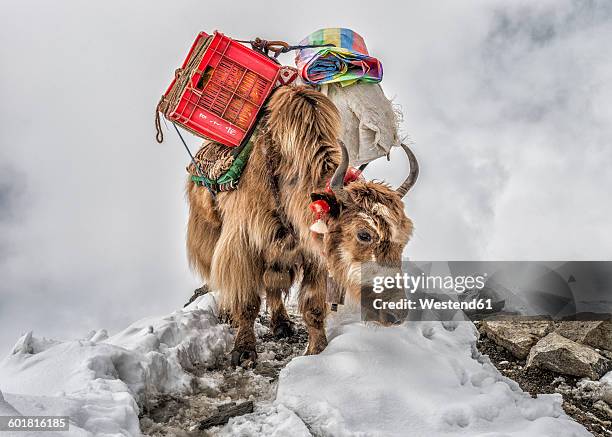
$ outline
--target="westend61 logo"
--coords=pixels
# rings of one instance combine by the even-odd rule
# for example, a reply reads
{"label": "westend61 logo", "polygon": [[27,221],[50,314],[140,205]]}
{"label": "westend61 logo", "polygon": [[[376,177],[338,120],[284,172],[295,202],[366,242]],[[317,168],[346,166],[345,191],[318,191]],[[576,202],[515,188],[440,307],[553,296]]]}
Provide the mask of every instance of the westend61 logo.
{"label": "westend61 logo", "polygon": [[459,294],[469,290],[483,290],[488,275],[486,273],[482,275],[462,276],[454,276],[426,275],[424,272],[419,275],[413,275],[406,273],[397,273],[393,276],[375,276],[372,282],[373,292],[379,294],[389,289],[403,289],[407,292],[414,293],[418,290],[423,291],[434,290],[453,291]]}

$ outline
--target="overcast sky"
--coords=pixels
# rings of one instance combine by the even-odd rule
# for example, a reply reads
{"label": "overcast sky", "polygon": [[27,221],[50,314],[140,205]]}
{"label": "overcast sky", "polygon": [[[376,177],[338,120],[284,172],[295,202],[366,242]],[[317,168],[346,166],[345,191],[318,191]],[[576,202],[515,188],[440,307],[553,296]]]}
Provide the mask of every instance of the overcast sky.
{"label": "overcast sky", "polygon": [[[416,234],[405,253],[414,260],[611,259],[612,115],[612,3],[605,1],[508,1],[304,2],[300,5],[285,2],[121,1],[3,1],[0,36],[0,356],[4,355],[21,333],[33,329],[36,335],[66,339],[82,337],[91,329],[108,328],[112,333],[142,316],[167,313],[182,305],[199,282],[187,269],[184,246],[186,209],[183,191],[187,158],[175,135],[169,133],[163,146],[154,142],[153,110],[198,31],[218,29],[240,40],[258,36],[295,42],[320,27],[350,27],[363,35],[372,55],[381,59],[384,67],[383,89],[404,111],[403,133],[410,136],[421,165],[421,178],[407,198],[407,211],[415,222]],[[371,166],[366,175],[398,184],[404,177],[406,165],[401,152],[395,152],[391,163],[380,161]],[[281,60],[292,64],[291,55]]]}

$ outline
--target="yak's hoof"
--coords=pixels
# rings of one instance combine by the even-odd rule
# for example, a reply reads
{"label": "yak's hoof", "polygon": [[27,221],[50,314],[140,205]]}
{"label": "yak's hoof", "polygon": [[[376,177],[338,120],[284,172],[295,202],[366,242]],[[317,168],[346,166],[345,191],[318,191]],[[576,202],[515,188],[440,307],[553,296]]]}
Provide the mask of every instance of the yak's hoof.
{"label": "yak's hoof", "polygon": [[256,364],[257,354],[255,350],[239,349],[235,348],[231,353],[231,363],[233,367],[240,366],[244,368],[254,368]]}
{"label": "yak's hoof", "polygon": [[280,323],[273,327],[273,334],[276,339],[288,338],[294,335],[295,331],[294,332],[293,324],[289,321],[278,322]]}

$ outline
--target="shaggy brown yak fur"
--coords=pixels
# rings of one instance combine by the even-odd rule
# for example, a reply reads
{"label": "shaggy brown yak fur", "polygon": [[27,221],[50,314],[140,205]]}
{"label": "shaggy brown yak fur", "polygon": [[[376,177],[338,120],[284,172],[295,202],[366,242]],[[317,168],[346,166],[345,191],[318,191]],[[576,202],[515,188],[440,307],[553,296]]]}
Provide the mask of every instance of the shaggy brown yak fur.
{"label": "shaggy brown yak fur", "polygon": [[[281,298],[300,274],[299,307],[310,336],[306,354],[318,354],[328,345],[323,325],[326,314],[326,282],[328,273],[352,295],[359,295],[359,264],[364,261],[400,263],[402,251],[412,232],[412,222],[406,217],[400,194],[384,184],[357,180],[335,195],[325,193],[325,185],[332,177],[341,160],[339,112],[326,96],[308,87],[281,87],[270,99],[254,140],[254,147],[237,190],[219,193],[214,200],[207,190],[188,181],[187,194],[190,210],[187,235],[187,245],[190,264],[212,288],[220,291],[222,308],[228,309],[238,327],[232,358],[232,364],[252,365],[256,359],[254,323],[260,309],[261,295],[265,291],[271,314],[271,327],[276,336],[291,335],[291,326]],[[309,208],[312,193],[321,193],[337,206],[327,219],[329,233],[322,236],[314,234],[308,229],[314,218]]]}

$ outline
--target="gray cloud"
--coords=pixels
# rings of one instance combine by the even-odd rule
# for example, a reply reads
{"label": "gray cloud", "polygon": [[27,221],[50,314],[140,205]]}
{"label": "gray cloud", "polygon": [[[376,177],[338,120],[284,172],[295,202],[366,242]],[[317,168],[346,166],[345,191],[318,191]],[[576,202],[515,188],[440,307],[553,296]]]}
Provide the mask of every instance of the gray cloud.
{"label": "gray cloud", "polygon": [[8,222],[15,219],[19,214],[24,189],[22,185],[24,182],[18,173],[14,170],[5,166],[4,168],[0,168],[0,223]]}
{"label": "gray cloud", "polygon": [[[611,61],[607,53],[612,30],[611,5],[603,1],[489,2],[411,2],[404,5],[353,1],[349,7],[322,2],[297,13],[247,2],[233,2],[231,6],[211,8],[201,1],[173,3],[148,1],[89,3],[67,1],[12,4],[5,7],[9,19],[0,30],[0,55],[6,68],[0,69],[1,167],[15,173],[0,176],[0,248],[0,355],[25,329],[62,338],[80,337],[92,328],[118,329],[135,318],[171,311],[182,304],[198,282],[187,269],[184,250],[186,212],[183,191],[186,156],[172,133],[161,147],[154,142],[153,108],[197,31],[219,29],[238,38],[259,36],[296,42],[315,28],[338,25],[351,27],[363,34],[373,55],[381,58],[385,67],[384,89],[404,110],[403,130],[413,139],[422,167],[421,179],[407,201],[407,210],[416,223],[416,234],[405,253],[413,259],[608,259],[612,245],[606,187],[611,186]],[[401,153],[395,151],[392,162],[376,162],[367,174],[399,184],[405,171]]]}
{"label": "gray cloud", "polygon": [[560,2],[516,3],[498,2],[471,12],[471,28],[464,20],[447,28],[440,38],[422,38],[423,45],[417,53],[422,68],[407,66],[409,80],[402,97],[411,104],[404,116],[424,162],[424,176],[412,199],[418,235],[407,253],[419,259],[607,259],[612,242],[606,227],[608,207],[604,205],[610,180],[608,168],[611,163],[609,109],[611,60],[606,54],[606,42],[612,35],[610,6],[603,2]]}

